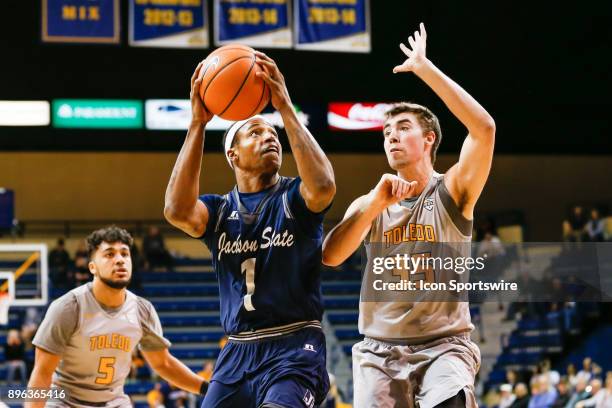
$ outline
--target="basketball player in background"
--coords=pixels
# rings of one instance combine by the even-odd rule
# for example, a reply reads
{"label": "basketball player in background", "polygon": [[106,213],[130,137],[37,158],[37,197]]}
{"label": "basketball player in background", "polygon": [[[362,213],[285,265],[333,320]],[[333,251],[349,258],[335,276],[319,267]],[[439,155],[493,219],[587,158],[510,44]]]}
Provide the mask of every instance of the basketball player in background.
{"label": "basketball player in background", "polygon": [[211,251],[215,270],[219,281],[221,322],[229,340],[219,355],[207,394],[202,404],[204,408],[268,408],[312,407],[324,400],[329,388],[326,360],[325,338],[321,326],[323,308],[320,285],[320,277],[323,218],[335,194],[335,184],[332,166],[312,135],[299,121],[288,93],[283,76],[273,60],[261,53],[257,53],[257,61],[264,69],[258,75],[270,87],[272,104],[281,114],[299,174],[297,178],[282,177],[278,174],[282,160],[282,147],[275,129],[260,115],[231,124],[223,139],[223,150],[236,179],[236,185],[227,195],[199,194],[200,169],[202,163],[205,127],[211,116],[206,110],[198,94],[202,64],[196,69],[191,82],[192,123],[176,162],[166,192],[164,213],[168,221],[188,234],[203,241]]}
{"label": "basketball player in background", "polygon": [[[384,124],[384,147],[390,167],[398,174],[385,174],[369,194],[357,198],[349,207],[344,218],[326,237],[323,253],[323,263],[333,266],[339,265],[351,255],[364,239],[371,267],[370,252],[374,246],[393,249],[393,231],[398,228],[406,234],[399,240],[408,253],[424,241],[464,243],[460,250],[461,255],[468,257],[472,231],[473,209],[489,175],[494,147],[495,125],[491,116],[463,89],[440,71],[426,56],[426,32],[422,23],[419,31],[408,39],[410,47],[399,45],[408,58],[393,69],[393,73],[412,72],[420,78],[441,98],[452,113],[465,125],[469,132],[461,150],[459,161],[444,174],[437,173],[433,167],[441,137],[440,127],[436,116],[426,107],[409,103],[398,103],[387,112]],[[368,302],[361,291],[359,329],[366,338],[353,347],[354,403],[355,408],[394,407],[475,407],[474,385],[475,375],[480,365],[480,351],[470,339],[472,328],[467,302]],[[366,269],[362,286],[371,285],[372,274]],[[436,269],[432,277],[440,281],[442,273]]]}
{"label": "basketball player in background", "polygon": [[[152,304],[127,290],[132,274],[132,265],[130,250],[133,240],[126,230],[113,226],[93,232],[87,239],[90,260],[89,269],[94,277],[93,282],[78,287],[52,302],[32,342],[36,347],[34,368],[28,384],[28,388],[48,388],[53,386],[65,391],[66,398],[51,405],[61,407],[132,407],[130,400],[123,390],[125,381],[130,371],[133,350],[138,345],[151,368],[167,381],[187,391],[198,394],[205,394],[208,384],[168,352],[170,342],[164,338],[159,318]],[[45,401],[27,402],[26,407],[41,407],[45,405]]]}

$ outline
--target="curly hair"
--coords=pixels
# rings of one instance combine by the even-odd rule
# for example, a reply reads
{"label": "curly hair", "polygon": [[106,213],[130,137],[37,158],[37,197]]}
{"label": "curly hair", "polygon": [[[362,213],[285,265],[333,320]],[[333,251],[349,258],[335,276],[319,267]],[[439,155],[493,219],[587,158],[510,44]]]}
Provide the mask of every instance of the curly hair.
{"label": "curly hair", "polygon": [[112,225],[107,227],[99,229],[91,233],[87,238],[87,248],[90,259],[93,254],[103,242],[112,243],[121,242],[131,247],[133,244],[133,238],[125,229]]}

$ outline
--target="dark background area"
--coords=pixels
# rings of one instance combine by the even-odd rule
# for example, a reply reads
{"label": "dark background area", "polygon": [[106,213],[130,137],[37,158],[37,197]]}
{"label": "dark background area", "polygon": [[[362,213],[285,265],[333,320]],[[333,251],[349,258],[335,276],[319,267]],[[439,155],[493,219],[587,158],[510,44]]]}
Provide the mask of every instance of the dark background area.
{"label": "dark background area", "polygon": [[[446,153],[458,152],[466,131],[429,89],[412,74],[394,75],[390,70],[404,59],[398,46],[423,20],[428,31],[428,57],[446,73],[470,92],[495,118],[497,125],[497,154],[607,154],[612,152],[609,118],[610,107],[608,75],[611,61],[612,5],[587,0],[567,6],[557,2],[388,1],[371,0],[372,53],[356,54],[286,50],[266,50],[278,63],[285,76],[292,99],[296,103],[319,105],[324,119],[324,109],[329,101],[381,102],[409,100],[430,106],[440,116],[444,137],[440,152]],[[189,79],[198,61],[212,50],[177,50],[158,48],[136,48],[127,46],[128,18],[128,1],[121,1],[121,45],[74,45],[41,43],[41,5],[39,0],[4,1],[0,29],[2,64],[0,79],[0,99],[111,98],[121,99],[188,98]],[[135,130],[82,130],[43,128],[4,128],[0,129],[0,150],[177,151],[182,143],[184,132]],[[325,150],[331,152],[382,152],[381,137],[378,133],[351,133],[331,132],[314,124],[315,135]],[[208,132],[205,149],[219,151],[221,132]],[[212,1],[208,1],[210,35],[211,30]]]}

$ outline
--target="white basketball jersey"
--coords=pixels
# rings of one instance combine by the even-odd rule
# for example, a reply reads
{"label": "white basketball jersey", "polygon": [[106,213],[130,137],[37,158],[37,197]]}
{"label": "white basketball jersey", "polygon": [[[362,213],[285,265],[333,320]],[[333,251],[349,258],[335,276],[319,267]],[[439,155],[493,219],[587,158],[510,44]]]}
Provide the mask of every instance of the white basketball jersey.
{"label": "white basketball jersey", "polygon": [[[433,248],[433,251],[445,251],[432,243],[457,243],[456,251],[451,252],[453,256],[470,257],[469,244],[472,232],[472,221],[465,219],[450,195],[444,183],[444,175],[434,172],[430,180],[421,194],[409,203],[398,203],[387,208],[373,222],[365,246],[368,253],[368,264],[362,282],[363,287],[371,287],[376,276],[366,271],[372,271],[372,251],[388,256],[394,254],[393,249],[401,248],[410,254],[422,253],[424,248]],[[468,302],[426,301],[399,302],[395,301],[365,301],[363,291],[360,303],[359,326],[360,333],[371,338],[416,344],[439,338],[473,330]],[[438,282],[452,279],[453,271],[435,271],[433,278]],[[440,252],[432,256],[445,256]]]}
{"label": "white basketball jersey", "polygon": [[113,406],[124,405],[116,399],[123,400],[129,405],[129,399],[124,395],[123,388],[125,380],[129,374],[131,365],[132,351],[141,340],[143,333],[139,319],[137,296],[126,290],[126,301],[118,312],[112,315],[103,309],[95,299],[89,285],[83,285],[72,291],[78,303],[79,315],[78,328],[67,344],[53,379],[53,383],[66,390],[71,398],[83,401],[96,402],[106,402],[113,401]]}

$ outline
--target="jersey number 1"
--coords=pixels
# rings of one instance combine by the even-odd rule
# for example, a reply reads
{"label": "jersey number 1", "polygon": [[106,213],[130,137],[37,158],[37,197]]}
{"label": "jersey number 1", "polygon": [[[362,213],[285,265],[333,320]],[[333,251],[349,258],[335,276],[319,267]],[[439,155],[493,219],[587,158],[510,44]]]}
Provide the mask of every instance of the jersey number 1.
{"label": "jersey number 1", "polygon": [[256,258],[249,258],[242,262],[241,267],[241,273],[246,275],[246,284],[247,294],[244,296],[243,301],[244,306],[247,311],[254,311],[255,309],[252,302],[252,296],[255,290],[255,268]]}

